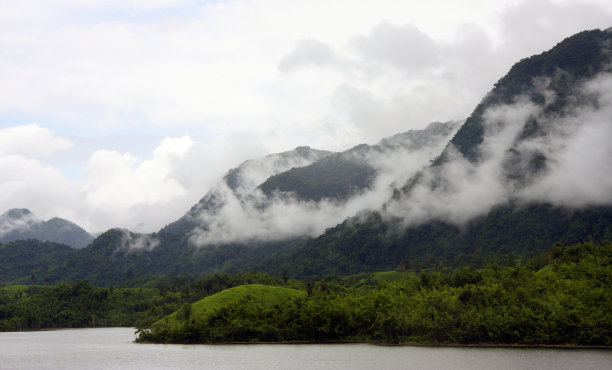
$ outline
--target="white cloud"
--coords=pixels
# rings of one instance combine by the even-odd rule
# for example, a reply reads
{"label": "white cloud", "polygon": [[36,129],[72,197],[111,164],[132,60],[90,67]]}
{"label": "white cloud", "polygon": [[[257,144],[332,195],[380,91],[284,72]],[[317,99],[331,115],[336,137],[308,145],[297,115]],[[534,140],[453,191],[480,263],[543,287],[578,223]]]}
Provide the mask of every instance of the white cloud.
{"label": "white cloud", "polygon": [[28,208],[35,214],[44,219],[56,216],[65,217],[65,210],[72,210],[73,214],[79,213],[79,189],[67,180],[58,169],[43,164],[37,159],[12,154],[0,157],[0,204],[3,210],[14,208]]}
{"label": "white cloud", "polygon": [[128,153],[123,154],[113,151],[96,151],[90,158],[85,170],[87,174],[87,181],[85,187],[87,205],[95,209],[102,209],[109,213],[116,213],[118,219],[129,223],[130,211],[133,206],[154,205],[160,206],[175,199],[179,199],[186,194],[186,189],[171,174],[176,161],[181,161],[194,142],[188,137],[180,138],[167,138],[155,149],[153,159],[140,162]]}
{"label": "white cloud", "polygon": [[[361,142],[373,143],[381,138],[435,121],[465,118],[491,86],[516,60],[547,49],[576,31],[612,25],[612,14],[606,1],[427,1],[363,0],[313,1],[269,0],[243,1],[119,1],[35,0],[24,2],[0,0],[0,81],[0,128],[0,144],[0,157],[8,167],[20,163],[40,175],[6,175],[0,187],[11,190],[0,205],[37,208],[41,217],[59,211],[96,230],[112,226],[128,226],[142,221],[147,232],[181,215],[228,169],[244,160],[305,145],[339,151]],[[96,146],[96,137],[122,134],[177,138],[188,135],[195,143],[167,141],[155,153],[145,154]],[[74,156],[69,172],[82,174],[77,182],[63,178],[64,167],[53,167],[47,157],[69,152],[77,136],[87,137],[93,147]],[[40,188],[40,178],[63,187],[74,201]],[[14,129],[16,122],[40,122]],[[43,201],[42,194],[50,197],[56,201]],[[165,217],[155,207],[163,205]]]}
{"label": "white cloud", "polygon": [[48,128],[44,128],[34,124],[17,126],[0,129],[0,155],[16,154],[28,157],[39,157],[46,156],[54,152],[69,149],[73,146],[72,142],[64,138],[56,136]]}

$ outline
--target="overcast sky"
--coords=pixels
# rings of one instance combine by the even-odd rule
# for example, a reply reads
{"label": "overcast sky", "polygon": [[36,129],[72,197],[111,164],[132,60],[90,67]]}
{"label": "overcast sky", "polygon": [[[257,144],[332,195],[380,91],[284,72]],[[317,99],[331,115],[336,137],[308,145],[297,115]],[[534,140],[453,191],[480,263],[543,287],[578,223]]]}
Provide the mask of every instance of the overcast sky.
{"label": "overcast sky", "polygon": [[519,59],[550,49],[561,40],[581,30],[612,27],[612,8],[607,1],[457,1],[263,0],[259,1],[123,0],[0,0],[0,213],[10,208],[28,208],[41,218],[66,217],[94,233],[118,226],[138,231],[154,231],[183,215],[223,173],[245,160],[306,145],[320,149],[343,150],[360,143],[374,143],[396,133],[425,127],[429,122],[464,119],[494,83]]}

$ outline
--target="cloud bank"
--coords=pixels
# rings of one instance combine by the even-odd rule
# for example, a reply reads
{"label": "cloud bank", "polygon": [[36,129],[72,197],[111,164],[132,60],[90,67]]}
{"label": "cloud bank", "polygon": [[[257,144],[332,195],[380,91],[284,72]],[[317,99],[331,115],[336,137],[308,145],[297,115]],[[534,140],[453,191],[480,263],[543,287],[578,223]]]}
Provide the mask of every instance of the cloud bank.
{"label": "cloud bank", "polygon": [[[313,237],[322,233],[327,229],[362,211],[379,209],[382,204],[391,197],[394,189],[427,164],[431,158],[441,151],[459,126],[459,122],[446,124],[443,130],[422,131],[420,134],[410,133],[383,140],[379,145],[365,149],[361,148],[343,153],[345,158],[369,165],[376,170],[376,176],[371,187],[366,189],[345,201],[340,201],[324,198],[319,202],[303,200],[292,193],[284,192],[277,192],[269,196],[256,187],[268,177],[282,171],[267,171],[263,177],[256,174],[262,174],[260,161],[248,161],[245,167],[258,168],[259,171],[241,170],[240,185],[233,190],[225,181],[220,182],[203,201],[200,208],[191,211],[188,217],[199,226],[192,231],[190,241],[197,246],[282,240],[297,237]],[[434,124],[430,127],[440,127],[442,124]]]}
{"label": "cloud bank", "polygon": [[[435,219],[461,225],[474,218],[488,212],[493,206],[510,201],[521,203],[536,202],[548,202],[554,205],[577,208],[588,206],[612,205],[612,149],[608,144],[612,138],[612,101],[611,96],[612,74],[605,72],[576,88],[577,101],[582,101],[561,114],[548,114],[545,108],[555,103],[557,96],[547,88],[549,80],[536,81],[534,88],[548,98],[543,106],[530,101],[527,96],[520,96],[513,104],[492,106],[484,114],[484,140],[480,147],[482,158],[479,162],[470,162],[451,146],[448,148],[449,160],[441,166],[423,170],[421,179],[406,196],[392,203],[386,208],[389,215],[402,217],[406,225],[416,225]],[[523,137],[524,127],[532,120],[537,120],[540,131],[535,135]],[[534,158],[540,158],[545,164],[541,166],[535,165]]]}

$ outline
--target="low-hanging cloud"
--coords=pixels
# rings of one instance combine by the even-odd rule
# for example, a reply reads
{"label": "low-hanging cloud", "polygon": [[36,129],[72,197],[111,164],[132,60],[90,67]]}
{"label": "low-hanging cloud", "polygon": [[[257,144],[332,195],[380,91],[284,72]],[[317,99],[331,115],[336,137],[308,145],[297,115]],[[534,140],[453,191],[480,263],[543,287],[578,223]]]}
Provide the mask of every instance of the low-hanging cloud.
{"label": "low-hanging cloud", "polygon": [[592,98],[588,103],[578,107],[565,117],[558,119],[553,127],[556,134],[547,138],[545,142],[538,140],[542,150],[547,157],[549,166],[545,175],[535,181],[533,185],[520,191],[520,197],[526,200],[542,200],[561,205],[574,207],[606,205],[612,204],[612,148],[610,144],[612,137],[612,73],[603,73],[585,84],[581,90],[582,95]]}
{"label": "low-hanging cloud", "polygon": [[133,233],[125,229],[118,229],[122,234],[119,249],[131,251],[151,251],[160,245],[160,240],[153,236],[146,234],[141,234]]}
{"label": "low-hanging cloud", "polygon": [[[603,72],[574,90],[580,104],[576,103],[562,114],[546,112],[546,106],[555,103],[557,96],[547,88],[551,80],[535,78],[533,90],[542,94],[546,101],[544,105],[535,104],[526,96],[520,96],[511,104],[493,106],[484,113],[484,139],[479,148],[480,161],[469,161],[451,145],[447,149],[447,161],[441,166],[428,168],[423,171],[420,179],[407,195],[398,201],[390,203],[386,209],[389,215],[402,217],[406,225],[415,225],[435,219],[461,225],[474,218],[487,213],[493,206],[513,200],[520,203],[539,202],[548,202],[554,205],[578,208],[587,206],[612,204],[612,150],[609,144],[612,139],[612,74]],[[536,120],[541,131],[534,135],[523,137],[525,124]],[[535,152],[545,164],[541,168],[532,164]],[[514,166],[508,166],[510,158]]]}
{"label": "low-hanging cloud", "polygon": [[0,216],[0,240],[11,233],[25,231],[34,225],[43,222],[33,214],[29,213],[23,213],[18,210],[17,211],[19,213],[18,217],[11,217],[10,210]]}
{"label": "low-hanging cloud", "polygon": [[371,187],[351,197],[346,202],[325,198],[318,202],[301,199],[294,194],[285,192],[276,192],[271,195],[266,195],[260,190],[251,186],[266,179],[262,177],[257,181],[252,181],[250,176],[245,176],[246,182],[251,185],[250,191],[239,193],[227,186],[226,182],[221,182],[214,190],[215,207],[200,210],[193,218],[199,226],[192,233],[191,240],[196,246],[237,242],[242,243],[256,241],[272,241],[304,236],[311,237],[321,234],[328,228],[361,211],[377,209],[393,194],[393,189],[429,162],[432,157],[441,151],[460,123],[449,123],[447,129],[433,135],[421,142],[412,137],[408,139],[399,136],[383,141],[375,150],[348,152],[344,156],[366,163],[376,170],[377,175]]}

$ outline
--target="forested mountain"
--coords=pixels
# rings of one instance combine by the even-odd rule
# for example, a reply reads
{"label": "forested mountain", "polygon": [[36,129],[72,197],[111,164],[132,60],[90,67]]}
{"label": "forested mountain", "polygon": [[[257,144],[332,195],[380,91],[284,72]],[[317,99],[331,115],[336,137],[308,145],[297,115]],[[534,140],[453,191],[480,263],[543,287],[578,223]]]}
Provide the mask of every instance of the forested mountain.
{"label": "forested mountain", "polygon": [[565,40],[549,51],[520,61],[495,85],[456,134],[441,155],[407,181],[379,211],[363,213],[338,225],[294,252],[271,260],[260,267],[270,271],[281,268],[301,277],[333,273],[342,274],[389,269],[397,267],[430,267],[442,264],[476,264],[484,260],[508,258],[545,249],[555,242],[573,243],[588,240],[610,240],[612,236],[612,189],[610,185],[612,122],[611,75],[612,31],[593,30],[580,33]]}
{"label": "forested mountain", "polygon": [[218,184],[214,187],[195,205],[181,218],[163,228],[159,233],[167,233],[183,235],[192,232],[196,227],[207,228],[207,218],[214,218],[216,213],[229,202],[235,201],[239,202],[252,195],[253,190],[268,178],[282,172],[295,168],[306,166],[332,154],[331,152],[313,149],[308,147],[299,147],[291,151],[269,155],[264,158],[245,161],[237,167],[228,171]]}
{"label": "forested mountain", "polygon": [[0,270],[0,281],[25,282],[33,278],[52,282],[82,279],[101,285],[118,284],[137,285],[134,279],[147,275],[202,275],[217,272],[263,271],[303,278],[368,271],[469,265],[476,267],[492,262],[510,264],[534,255],[558,242],[612,241],[612,146],[612,31],[584,31],[559,43],[552,50],[517,62],[484,98],[464,123],[434,123],[425,129],[397,135],[374,145],[361,145],[337,154],[304,147],[246,162],[228,172],[185,216],[154,234],[142,235],[119,229],[108,230],[83,250],[69,250],[57,244],[21,241],[0,245],[0,259],[7,267]]}
{"label": "forested mountain", "polygon": [[68,245],[75,248],[83,248],[93,240],[93,237],[82,228],[72,222],[56,217],[47,221],[43,221],[37,218],[33,213],[26,209],[12,209],[0,215],[0,243],[23,239],[34,239],[64,244]]}
{"label": "forested mountain", "polygon": [[371,188],[380,172],[384,171],[379,164],[389,157],[398,152],[414,153],[428,149],[434,149],[447,140],[460,124],[460,122],[430,123],[424,130],[413,130],[384,139],[375,145],[362,144],[340,153],[335,153],[304,167],[294,168],[270,177],[258,187],[268,196],[272,195],[276,192],[284,192],[293,194],[302,200],[318,202],[323,199],[328,199],[336,201],[345,201],[353,196]]}

